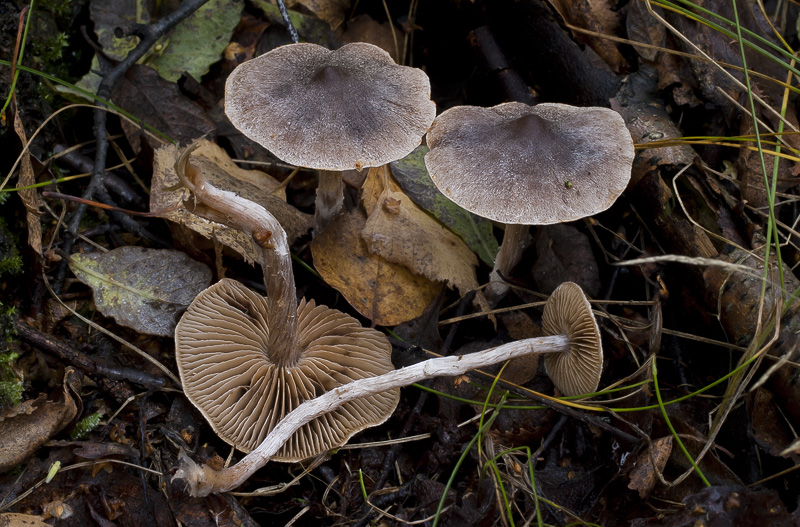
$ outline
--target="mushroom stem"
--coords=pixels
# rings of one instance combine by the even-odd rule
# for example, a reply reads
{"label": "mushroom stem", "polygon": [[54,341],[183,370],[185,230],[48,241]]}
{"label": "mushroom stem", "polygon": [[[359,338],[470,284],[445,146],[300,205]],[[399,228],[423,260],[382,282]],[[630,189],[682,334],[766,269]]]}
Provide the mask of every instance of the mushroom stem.
{"label": "mushroom stem", "polygon": [[492,305],[496,305],[507,293],[509,288],[503,281],[501,276],[509,276],[520,260],[523,252],[528,242],[529,225],[508,224],[505,230],[502,243],[495,260],[494,267],[490,277],[490,283],[486,289],[485,293],[487,298]]}
{"label": "mushroom stem", "polygon": [[188,482],[192,496],[205,496],[211,493],[229,491],[239,486],[267,462],[300,427],[314,419],[341,406],[348,401],[376,394],[383,391],[401,387],[437,376],[457,376],[474,369],[484,367],[518,357],[534,353],[560,353],[569,351],[571,343],[569,336],[560,334],[551,336],[538,337],[512,342],[491,349],[465,355],[430,359],[413,365],[378,376],[357,380],[334,389],[316,398],[303,403],[283,418],[262,443],[234,466],[217,471],[207,465],[198,465],[184,455],[179,458],[179,467],[174,477]]}
{"label": "mushroom stem", "polygon": [[319,170],[319,182],[316,195],[315,206],[315,223],[314,236],[318,235],[336,215],[340,212],[343,207],[344,193],[344,184],[341,173],[337,171]]}
{"label": "mushroom stem", "polygon": [[264,282],[270,304],[268,325],[271,329],[268,349],[264,351],[277,366],[286,367],[296,364],[301,351],[297,343],[297,299],[288,240],[285,232],[275,217],[263,207],[235,193],[216,188],[204,178],[200,170],[189,163],[190,154],[200,143],[195,143],[185,149],[175,164],[175,170],[182,182],[194,195],[194,205],[189,200],[186,204],[194,213],[213,221],[237,228],[252,237],[261,260]]}

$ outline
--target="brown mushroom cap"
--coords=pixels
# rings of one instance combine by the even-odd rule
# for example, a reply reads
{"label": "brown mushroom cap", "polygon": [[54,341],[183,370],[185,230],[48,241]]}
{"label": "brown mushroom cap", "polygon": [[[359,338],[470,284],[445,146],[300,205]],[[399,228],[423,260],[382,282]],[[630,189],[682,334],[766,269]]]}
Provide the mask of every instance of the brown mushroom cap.
{"label": "brown mushroom cap", "polygon": [[315,44],[302,43],[282,46],[238,66],[227,79],[225,93],[225,111],[234,126],[287,163],[323,170],[337,171],[382,165],[404,157],[419,145],[435,116],[435,105],[430,99],[430,81],[421,69],[397,65],[385,51],[371,44],[353,43],[332,51]]}
{"label": "brown mushroom cap", "polygon": [[545,364],[548,375],[561,392],[568,396],[594,392],[598,387],[602,370],[603,356],[600,333],[590,305],[581,288],[573,282],[564,282],[553,292],[544,309],[542,324],[546,335],[566,334],[571,342],[569,352],[551,353],[544,355]]}
{"label": "brown mushroom cap", "polygon": [[634,151],[632,140],[621,116],[613,110],[595,107],[582,108],[548,102],[533,106],[511,101],[491,108],[464,106],[451,108],[436,118],[427,136],[429,150],[424,159],[432,179],[439,189],[452,200],[470,212],[506,224],[540,225],[571,221],[592,215],[609,208],[625,188],[630,178]]}
{"label": "brown mushroom cap", "polygon": [[[390,360],[391,346],[381,333],[361,326],[357,320],[339,311],[304,300],[298,306],[298,342],[303,354],[295,366],[280,368],[270,362],[265,351],[270,330],[266,325],[267,300],[234,280],[224,279],[199,294],[179,322],[175,332],[177,362],[185,393],[223,440],[245,452],[249,452],[259,445],[280,420],[301,403],[354,380],[380,375],[394,369]],[[273,459],[288,462],[306,459],[342,445],[355,433],[383,422],[392,414],[399,400],[399,390],[395,389],[355,400],[308,423],[298,430]]]}

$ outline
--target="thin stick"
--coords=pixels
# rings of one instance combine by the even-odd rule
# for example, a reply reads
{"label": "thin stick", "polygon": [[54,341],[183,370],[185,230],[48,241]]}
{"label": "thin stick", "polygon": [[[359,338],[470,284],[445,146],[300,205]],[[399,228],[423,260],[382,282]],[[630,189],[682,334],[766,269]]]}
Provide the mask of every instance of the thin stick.
{"label": "thin stick", "polygon": [[285,24],[290,35],[292,42],[296,44],[299,43],[299,37],[298,33],[293,24],[291,20],[286,7],[283,0],[277,0],[277,4],[282,17]]}
{"label": "thin stick", "polygon": [[179,466],[173,478],[186,480],[193,496],[205,496],[215,492],[224,492],[238,487],[267,462],[299,428],[312,420],[341,406],[347,402],[438,376],[457,376],[474,369],[484,367],[528,354],[562,352],[569,348],[570,341],[564,334],[512,342],[492,349],[461,356],[455,356],[432,359],[378,376],[357,380],[334,389],[316,398],[303,403],[281,420],[259,446],[234,466],[217,471],[206,465],[198,465],[183,452],[179,457]]}

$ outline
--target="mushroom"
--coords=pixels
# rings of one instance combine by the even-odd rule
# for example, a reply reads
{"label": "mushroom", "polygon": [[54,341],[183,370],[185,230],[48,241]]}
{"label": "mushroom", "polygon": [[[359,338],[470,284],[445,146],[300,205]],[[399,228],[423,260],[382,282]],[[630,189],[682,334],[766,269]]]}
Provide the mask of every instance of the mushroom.
{"label": "mushroom", "polygon": [[602,344],[598,326],[590,305],[580,286],[572,282],[564,282],[555,289],[545,306],[542,321],[543,332],[547,335],[565,335],[569,341],[569,347],[558,352],[549,352],[544,357],[547,374],[562,393],[569,396],[595,392],[598,387],[602,370],[603,359]]}
{"label": "mushroom", "polygon": [[602,351],[599,331],[589,304],[579,286],[567,281],[556,289],[546,304],[543,317],[546,335],[505,344],[498,347],[465,355],[435,358],[377,376],[354,381],[334,389],[315,399],[307,401],[288,414],[258,446],[233,467],[217,470],[207,465],[198,465],[183,454],[174,477],[187,481],[192,495],[200,496],[231,490],[237,487],[278,452],[287,439],[293,437],[297,429],[350,402],[437,376],[452,376],[461,375],[471,370],[536,353],[544,353],[548,373],[558,388],[566,395],[575,395],[595,391],[598,385],[602,366]]}
{"label": "mushroom", "polygon": [[436,118],[427,136],[429,150],[424,159],[433,182],[445,195],[466,210],[506,225],[504,239],[495,261],[487,296],[497,303],[507,290],[499,275],[508,275],[520,259],[530,225],[541,225],[572,221],[598,213],[610,207],[625,188],[630,178],[634,152],[632,139],[621,116],[613,110],[595,107],[582,108],[556,103],[543,103],[533,107],[516,101],[488,108],[462,106],[451,108]]}
{"label": "mushroom", "polygon": [[[386,337],[376,330],[364,327],[353,317],[310,301],[297,302],[289,248],[285,233],[275,218],[262,207],[234,193],[215,188],[196,167],[189,164],[190,147],[183,152],[176,164],[176,172],[195,197],[186,204],[207,218],[234,226],[251,235],[259,248],[267,293],[266,299],[235,281],[224,279],[199,294],[178,323],[175,334],[177,364],[185,393],[224,441],[248,453],[263,440],[276,424],[297,406],[330,390],[358,379],[377,376],[392,370],[391,347]],[[291,462],[306,459],[342,445],[355,433],[383,422],[391,415],[399,400],[399,389],[386,391],[349,403],[306,424],[285,445],[274,459]]]}
{"label": "mushroom", "polygon": [[316,209],[316,234],[340,211],[343,203],[343,184],[340,171],[380,166],[404,157],[419,145],[435,116],[435,105],[430,98],[430,81],[421,69],[397,65],[389,54],[376,46],[365,43],[351,43],[332,51],[315,44],[303,43],[282,46],[238,66],[227,79],[225,91],[225,111],[234,126],[286,163],[319,170]]}

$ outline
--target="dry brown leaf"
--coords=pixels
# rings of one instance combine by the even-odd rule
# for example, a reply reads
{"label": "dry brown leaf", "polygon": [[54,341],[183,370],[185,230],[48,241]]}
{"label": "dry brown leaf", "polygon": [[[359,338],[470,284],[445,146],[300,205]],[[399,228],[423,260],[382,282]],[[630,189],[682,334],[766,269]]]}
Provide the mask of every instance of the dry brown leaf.
{"label": "dry brown leaf", "polygon": [[420,316],[428,304],[434,300],[441,289],[441,285],[414,274],[405,267],[388,261],[377,255],[370,253],[361,235],[367,218],[359,209],[350,213],[340,214],[310,243],[315,266],[326,282],[339,291],[357,311],[377,325],[393,326]]}
{"label": "dry brown leaf", "polygon": [[359,42],[366,42],[378,46],[389,54],[395,61],[399,63],[401,59],[399,55],[400,49],[403,45],[403,33],[399,30],[393,31],[390,22],[379,23],[367,14],[362,14],[348,20],[346,29],[339,35],[341,40],[346,43]]}
{"label": "dry brown leaf", "polygon": [[[284,228],[290,243],[310,230],[313,220],[313,216],[301,212],[285,202],[285,193],[279,197],[270,193],[280,184],[270,176],[260,171],[242,169],[236,165],[222,148],[207,140],[200,140],[201,146],[193,152],[191,161],[213,185],[224,190],[235,192],[263,206],[275,216]],[[174,169],[177,152],[174,145],[169,145],[155,151],[150,209],[161,217],[185,226],[206,238],[216,240],[240,254],[251,264],[259,261],[253,239],[236,229],[209,221],[188,211],[183,204],[189,193],[185,188],[174,189],[179,181]]]}
{"label": "dry brown leaf", "polygon": [[[599,33],[615,36],[621,24],[622,17],[618,12],[612,9],[612,3],[608,0],[556,0],[552,3],[561,16],[568,22],[575,26]],[[615,72],[620,73],[628,68],[628,63],[619,51],[616,44],[608,39],[589,37],[579,32],[572,32],[579,42],[587,43]]]}
{"label": "dry brown leaf", "polygon": [[[40,198],[35,188],[30,188],[19,191],[19,195],[23,202],[27,212],[26,219],[28,230],[28,243],[41,257],[42,253],[42,244],[41,225],[39,219],[41,215],[40,206]],[[35,184],[35,177],[33,167],[30,158],[30,153],[26,150],[22,155],[19,171],[18,183],[17,187],[25,187]],[[17,112],[14,117],[14,129],[20,140],[23,146],[27,144],[27,137],[22,123]]]}
{"label": "dry brown leaf", "polygon": [[400,189],[396,182],[388,175],[386,167],[371,171],[364,183],[362,200],[369,217],[361,234],[371,252],[381,256],[389,261],[403,265],[414,272],[431,280],[445,282],[448,286],[457,288],[462,295],[478,288],[475,268],[478,264],[477,257],[459,237],[443,226],[412,202]]}
{"label": "dry brown leaf", "polygon": [[347,12],[350,7],[350,0],[291,0],[286,2],[288,7],[293,8],[300,5],[321,20],[329,24],[331,29],[335,30],[344,22]]}
{"label": "dry brown leaf", "polygon": [[0,431],[0,471],[5,471],[20,463],[30,456],[49,439],[68,425],[79,412],[72,394],[77,394],[80,390],[82,376],[78,374],[71,368],[66,368],[64,380],[62,401],[44,401],[37,399],[37,408],[29,413],[22,413],[4,421]]}
{"label": "dry brown leaf", "polygon": [[44,517],[39,515],[33,515],[17,513],[0,513],[0,527],[50,527],[50,525],[44,521]]}
{"label": "dry brown leaf", "polygon": [[45,402],[47,397],[46,394],[41,394],[35,399],[26,400],[12,407],[3,408],[0,412],[0,422],[7,420],[19,415],[29,415],[39,408],[40,405]]}
{"label": "dry brown leaf", "polygon": [[666,436],[653,441],[649,449],[641,453],[637,460],[635,468],[630,472],[630,482],[628,486],[631,490],[637,490],[642,499],[647,498],[658,480],[657,473],[661,473],[666,465],[672,450],[672,436]]}

